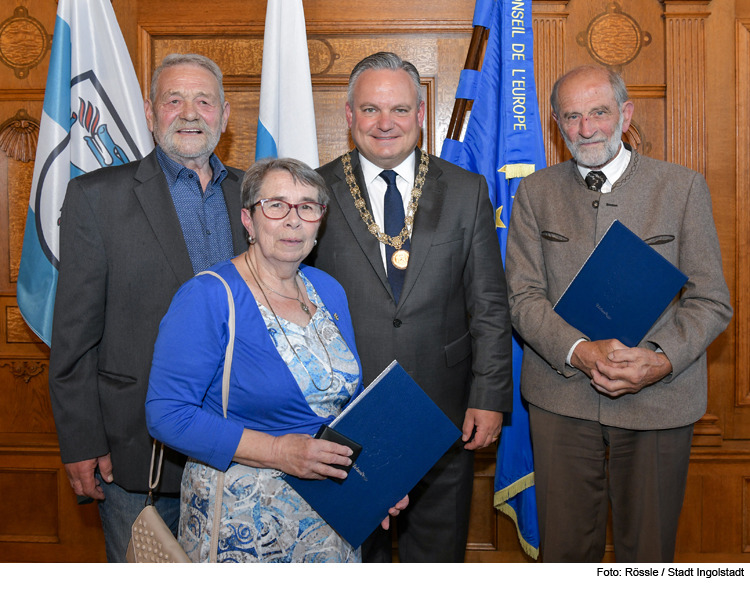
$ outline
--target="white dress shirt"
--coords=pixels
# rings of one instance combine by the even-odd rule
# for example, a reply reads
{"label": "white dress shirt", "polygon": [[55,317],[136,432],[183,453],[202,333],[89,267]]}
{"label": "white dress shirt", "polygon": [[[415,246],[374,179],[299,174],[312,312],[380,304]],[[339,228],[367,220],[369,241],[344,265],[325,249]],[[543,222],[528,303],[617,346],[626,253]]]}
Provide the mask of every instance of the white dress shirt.
{"label": "white dress shirt", "polygon": [[[382,232],[384,229],[384,200],[387,184],[385,180],[379,176],[384,169],[379,167],[368,160],[360,153],[359,157],[363,175],[372,210],[371,212],[375,222]],[[410,200],[415,178],[415,152],[412,151],[410,155],[397,166],[393,168],[397,175],[396,184],[401,195],[405,214]],[[387,273],[387,266],[385,245],[380,242],[380,248],[382,260]]]}

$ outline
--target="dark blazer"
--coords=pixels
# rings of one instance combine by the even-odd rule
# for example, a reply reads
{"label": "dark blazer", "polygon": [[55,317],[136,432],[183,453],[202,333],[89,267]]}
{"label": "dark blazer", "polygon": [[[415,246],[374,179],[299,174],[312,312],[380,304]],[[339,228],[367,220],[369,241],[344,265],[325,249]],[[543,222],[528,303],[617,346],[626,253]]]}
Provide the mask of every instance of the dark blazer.
{"label": "dark blazer", "polygon": [[[69,463],[111,454],[114,482],[129,491],[147,491],[152,442],[147,430],[144,407],[149,373],[159,324],[178,288],[194,275],[182,229],[164,176],[154,151],[141,161],[95,171],[70,181],[61,215],[59,278],[55,302],[49,376],[50,392],[63,463]],[[243,172],[229,167],[223,186],[236,254],[246,248],[240,217],[240,186]],[[184,457],[173,452],[166,454],[160,488],[162,492],[179,492]]]}
{"label": "dark blazer", "polygon": [[[430,157],[429,168],[415,218],[409,263],[398,305],[394,300],[382,260],[378,241],[369,231],[356,209],[339,158],[318,170],[334,193],[312,258],[316,266],[329,273],[343,285],[348,298],[366,386],[395,358],[460,429],[467,407],[497,411],[510,411],[512,405],[511,328],[502,260],[486,183],[483,177],[466,171],[438,158]],[[352,155],[352,166],[362,193],[370,206],[356,150]]]}

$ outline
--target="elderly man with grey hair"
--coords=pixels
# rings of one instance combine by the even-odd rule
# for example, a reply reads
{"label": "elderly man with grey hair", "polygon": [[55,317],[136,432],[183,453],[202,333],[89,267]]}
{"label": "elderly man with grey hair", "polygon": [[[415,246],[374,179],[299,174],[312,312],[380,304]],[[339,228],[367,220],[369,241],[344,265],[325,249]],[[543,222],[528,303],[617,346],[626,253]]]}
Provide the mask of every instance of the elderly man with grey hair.
{"label": "elderly man with grey hair", "polygon": [[[414,65],[387,51],[365,57],[351,72],[346,117],[356,149],[318,170],[333,191],[328,216],[320,235],[314,264],[341,282],[347,294],[366,385],[395,358],[464,434],[410,493],[411,504],[397,520],[399,553],[401,562],[463,562],[467,540],[473,481],[474,451],[493,444],[501,431],[502,413],[512,410],[511,330],[502,260],[485,179],[422,151],[418,146],[425,114],[419,74]],[[378,530],[362,545],[365,562],[391,561],[391,534]]]}
{"label": "elderly man with grey hair", "polygon": [[[70,483],[81,502],[97,498],[105,536],[107,557],[110,562],[124,562],[131,526],[144,504],[148,488],[152,441],[147,431],[144,406],[154,345],[161,320],[178,288],[197,273],[244,250],[245,237],[240,217],[240,187],[243,171],[224,166],[213,152],[227,125],[230,108],[224,97],[221,70],[205,56],[172,54],[154,71],[149,98],[145,102],[145,115],[158,147],[140,161],[95,171],[70,181],[61,214],[59,278],[55,305],[49,375],[50,392],[62,458]],[[178,520],[180,481],[185,458],[167,449],[155,506],[176,534]]]}
{"label": "elderly man with grey hair", "polygon": [[[529,403],[542,557],[546,562],[599,562],[604,555],[608,508],[611,504],[615,558],[620,562],[658,562],[674,560],[677,525],[685,492],[693,426],[707,409],[706,348],[726,327],[732,316],[729,293],[722,272],[721,256],[706,180],[694,170],[642,156],[620,138],[629,127],[635,109],[620,75],[599,66],[581,66],[568,73],[555,83],[551,97],[554,117],[573,158],[524,178],[516,193],[507,246],[507,269],[513,325],[525,342],[521,382],[523,396]],[[552,308],[615,218],[624,224],[689,277],[687,284],[637,346],[629,348],[616,339],[594,341],[559,317]]]}

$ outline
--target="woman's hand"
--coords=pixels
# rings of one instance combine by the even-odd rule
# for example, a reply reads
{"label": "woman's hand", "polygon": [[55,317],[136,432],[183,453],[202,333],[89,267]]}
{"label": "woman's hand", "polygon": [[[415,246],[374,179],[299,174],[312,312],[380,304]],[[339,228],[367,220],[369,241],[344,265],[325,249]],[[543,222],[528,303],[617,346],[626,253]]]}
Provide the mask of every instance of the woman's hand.
{"label": "woman's hand", "polygon": [[317,439],[305,434],[287,434],[273,439],[271,451],[272,462],[275,468],[289,474],[300,478],[321,480],[327,477],[346,478],[347,473],[328,464],[348,466],[352,463],[349,457],[353,451],[348,447],[328,441]]}
{"label": "woman's hand", "polygon": [[385,517],[383,521],[381,522],[381,526],[384,530],[388,530],[390,525],[390,516],[396,517],[400,512],[400,511],[405,509],[408,505],[409,499],[408,495],[407,495],[393,507],[389,511],[389,515]]}

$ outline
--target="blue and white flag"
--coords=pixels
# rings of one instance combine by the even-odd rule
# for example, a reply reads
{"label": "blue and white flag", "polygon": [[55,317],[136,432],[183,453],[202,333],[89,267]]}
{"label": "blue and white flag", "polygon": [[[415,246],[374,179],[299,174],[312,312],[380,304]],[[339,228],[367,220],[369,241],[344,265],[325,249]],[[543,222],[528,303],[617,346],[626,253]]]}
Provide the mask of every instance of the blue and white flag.
{"label": "blue and white flag", "polygon": [[319,165],[317,137],[304,13],[302,0],[268,0],[264,37],[260,100],[255,159],[271,156],[295,158],[316,169]]}
{"label": "blue and white flag", "polygon": [[[485,175],[495,211],[495,222],[504,262],[506,251],[507,230],[515,193],[522,178],[546,165],[534,76],[533,58],[532,0],[477,0],[473,24],[490,28],[481,72],[466,70],[462,72],[456,97],[474,100],[463,143],[446,138],[442,151],[442,157],[469,170]],[[511,517],[516,523],[522,548],[533,558],[538,558],[539,539],[534,482],[534,471],[527,407],[521,396],[520,383],[522,342],[514,332],[513,345],[513,413],[505,418],[498,450],[495,483],[495,507]]]}
{"label": "blue and white flag", "polygon": [[118,165],[141,158],[153,149],[153,140],[146,123],[142,98],[133,66],[111,4],[110,0],[59,0],[55,26],[29,205],[17,286],[17,300],[23,319],[45,343],[50,344],[59,257],[59,217],[69,179],[99,168]]}

